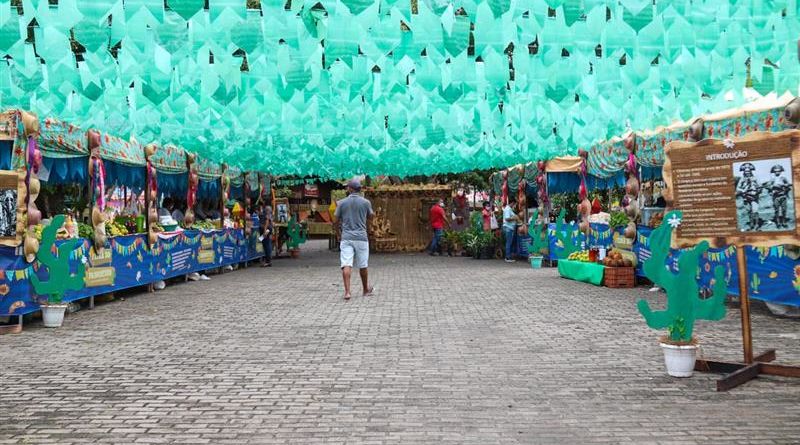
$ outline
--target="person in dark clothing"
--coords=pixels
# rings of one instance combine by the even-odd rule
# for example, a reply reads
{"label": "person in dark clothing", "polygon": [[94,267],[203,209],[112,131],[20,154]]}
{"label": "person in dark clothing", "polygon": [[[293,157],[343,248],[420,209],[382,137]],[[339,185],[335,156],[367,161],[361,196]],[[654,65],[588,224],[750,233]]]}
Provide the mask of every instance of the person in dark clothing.
{"label": "person in dark clothing", "polygon": [[261,223],[260,227],[262,239],[262,244],[264,251],[264,258],[262,263],[262,267],[271,267],[272,245],[272,238],[274,231],[272,212],[271,206],[264,206],[259,217]]}

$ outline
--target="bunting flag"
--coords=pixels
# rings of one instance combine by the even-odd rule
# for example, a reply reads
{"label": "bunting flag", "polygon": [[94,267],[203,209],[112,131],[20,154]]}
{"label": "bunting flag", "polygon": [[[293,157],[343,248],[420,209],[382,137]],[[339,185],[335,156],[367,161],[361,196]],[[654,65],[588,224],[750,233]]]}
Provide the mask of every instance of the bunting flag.
{"label": "bunting flag", "polygon": [[506,166],[570,153],[624,133],[627,128],[647,129],[745,104],[745,86],[761,94],[796,90],[800,78],[796,42],[800,25],[797,2],[691,0],[620,1],[536,0],[521,2],[486,0],[423,1],[329,0],[254,1],[240,0],[94,1],[71,0],[5,2],[0,0],[0,106],[26,109],[65,120],[82,128],[98,128],[126,139],[174,144],[212,160],[247,170],[327,178],[387,174],[403,176]]}

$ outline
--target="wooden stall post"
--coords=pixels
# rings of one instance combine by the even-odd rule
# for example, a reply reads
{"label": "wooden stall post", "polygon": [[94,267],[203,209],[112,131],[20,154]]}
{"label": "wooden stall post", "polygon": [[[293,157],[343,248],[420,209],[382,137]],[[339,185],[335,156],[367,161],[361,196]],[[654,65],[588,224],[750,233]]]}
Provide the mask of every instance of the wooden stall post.
{"label": "wooden stall post", "polygon": [[749,286],[745,250],[745,245],[740,245],[736,247],[737,251],[737,264],[739,284],[741,319],[744,357],[744,363],[749,364],[753,363],[753,355],[751,329],[749,293],[748,292]]}

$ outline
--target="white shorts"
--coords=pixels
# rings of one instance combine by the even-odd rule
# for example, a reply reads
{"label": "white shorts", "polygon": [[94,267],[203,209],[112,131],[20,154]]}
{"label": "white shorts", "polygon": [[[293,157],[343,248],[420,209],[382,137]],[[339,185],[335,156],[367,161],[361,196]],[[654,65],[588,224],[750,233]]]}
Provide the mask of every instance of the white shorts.
{"label": "white shorts", "polygon": [[341,268],[348,267],[354,267],[360,269],[368,268],[369,250],[369,243],[366,241],[342,240],[340,243],[340,256]]}

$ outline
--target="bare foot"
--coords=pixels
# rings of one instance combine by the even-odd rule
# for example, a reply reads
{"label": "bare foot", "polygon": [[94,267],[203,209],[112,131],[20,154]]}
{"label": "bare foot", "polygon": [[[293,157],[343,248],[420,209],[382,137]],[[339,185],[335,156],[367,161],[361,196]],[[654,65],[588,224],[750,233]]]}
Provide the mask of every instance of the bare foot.
{"label": "bare foot", "polygon": [[363,296],[373,296],[374,286],[370,286],[368,290],[363,293]]}
{"label": "bare foot", "polygon": [[344,300],[350,300],[351,296],[350,294],[345,294],[344,296]]}

